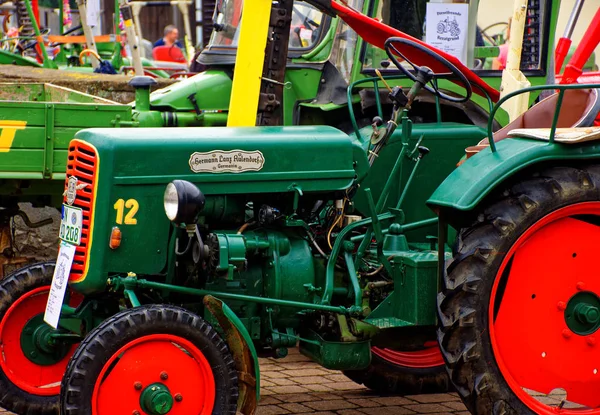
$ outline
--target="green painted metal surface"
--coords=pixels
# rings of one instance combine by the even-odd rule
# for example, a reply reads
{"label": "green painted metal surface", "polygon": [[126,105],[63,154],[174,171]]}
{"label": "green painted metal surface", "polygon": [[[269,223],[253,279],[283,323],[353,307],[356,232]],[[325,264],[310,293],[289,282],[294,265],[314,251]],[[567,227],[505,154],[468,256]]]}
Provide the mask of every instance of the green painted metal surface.
{"label": "green painted metal surface", "polygon": [[[285,307],[285,301],[292,301],[310,304],[314,301],[314,293],[305,287],[318,285],[323,278],[317,267],[309,245],[298,230],[292,228],[283,231],[249,231],[242,235],[235,232],[226,232],[215,231],[220,243],[220,266],[222,271],[229,271],[232,266],[230,279],[217,279],[206,284],[206,289],[216,292],[224,292],[249,296],[265,296],[283,301],[279,307],[271,313],[270,318],[275,326],[298,327],[297,307]],[[260,318],[257,322],[251,318],[261,313],[259,308],[246,301],[233,301],[227,304],[239,315],[252,338],[260,339],[261,329],[266,329]],[[252,263],[246,263],[247,258],[259,253],[269,258],[266,270]],[[238,237],[242,248],[237,250],[237,257],[232,258],[230,241],[232,236]],[[269,317],[263,313],[263,319]]]}
{"label": "green painted metal surface", "polygon": [[393,277],[395,285],[394,291],[367,317],[366,321],[382,329],[390,327],[390,319],[399,319],[394,322],[394,326],[403,325],[435,325],[437,320],[436,311],[436,297],[431,293],[436,293],[438,289],[437,263],[438,259],[437,252],[433,251],[392,250],[386,252],[386,255],[393,255],[394,270]]}
{"label": "green painted metal surface", "polygon": [[190,99],[190,95],[193,95],[199,108],[203,110],[227,110],[229,106],[229,100],[231,92],[232,79],[225,72],[216,70],[209,70],[177,83],[165,88],[156,91],[151,94],[151,104],[153,108],[157,110],[180,111],[194,111],[195,107]]}
{"label": "green painted metal surface", "polygon": [[341,342],[327,341],[320,337],[318,333],[311,331],[305,338],[300,340],[299,347],[300,352],[317,362],[327,369],[336,370],[342,370],[348,368],[352,368],[358,370],[366,368],[370,364],[371,358],[371,342],[367,340],[355,342]]}

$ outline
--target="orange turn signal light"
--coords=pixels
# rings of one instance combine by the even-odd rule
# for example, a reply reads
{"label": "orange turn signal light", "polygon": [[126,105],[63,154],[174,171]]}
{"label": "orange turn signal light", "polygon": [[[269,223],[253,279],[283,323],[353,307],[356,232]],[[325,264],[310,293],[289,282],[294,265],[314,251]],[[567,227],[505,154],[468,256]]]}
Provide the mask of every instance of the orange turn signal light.
{"label": "orange turn signal light", "polygon": [[113,227],[111,232],[109,246],[112,249],[116,249],[120,246],[122,238],[121,230],[117,227]]}

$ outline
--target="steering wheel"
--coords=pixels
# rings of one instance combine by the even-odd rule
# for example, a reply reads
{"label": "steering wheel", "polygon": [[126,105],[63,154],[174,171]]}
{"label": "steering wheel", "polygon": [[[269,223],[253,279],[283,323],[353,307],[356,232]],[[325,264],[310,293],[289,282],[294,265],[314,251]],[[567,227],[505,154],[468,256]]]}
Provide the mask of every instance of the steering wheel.
{"label": "steering wheel", "polygon": [[[33,38],[26,41],[26,42],[21,43],[20,42],[18,47],[21,51],[21,53],[23,53],[29,49],[36,47],[38,44],[38,40],[37,38]],[[44,36],[48,35],[51,31],[51,29],[49,28],[45,28],[41,30],[40,31],[40,36]],[[38,59],[42,61],[43,57],[40,52],[36,49],[35,53]]]}
{"label": "steering wheel", "polygon": [[[498,22],[490,25],[481,30],[482,34],[482,36],[486,38],[493,46],[498,46],[496,39],[494,39],[494,36],[502,35],[502,37],[506,37],[506,31],[509,25],[508,22]],[[486,34],[488,33],[486,32],[497,26],[501,26],[502,27],[499,31],[499,32],[493,35]]]}
{"label": "steering wheel", "polygon": [[[431,85],[422,85],[426,90],[442,99],[456,103],[463,103],[468,101],[472,94],[472,88],[471,84],[464,74],[453,64],[443,57],[418,43],[411,40],[399,37],[391,37],[386,40],[385,45],[385,50],[389,58],[401,72],[414,82],[419,82],[415,74],[419,71],[420,67],[414,64],[401,53],[393,44],[406,45],[416,49],[442,64],[449,69],[450,73],[458,79],[465,89],[466,93],[464,97],[458,97],[452,96],[440,91],[437,86],[436,79],[447,76],[447,73],[441,74],[433,74]],[[397,56],[399,56],[413,68],[415,72],[411,72],[398,61]]]}

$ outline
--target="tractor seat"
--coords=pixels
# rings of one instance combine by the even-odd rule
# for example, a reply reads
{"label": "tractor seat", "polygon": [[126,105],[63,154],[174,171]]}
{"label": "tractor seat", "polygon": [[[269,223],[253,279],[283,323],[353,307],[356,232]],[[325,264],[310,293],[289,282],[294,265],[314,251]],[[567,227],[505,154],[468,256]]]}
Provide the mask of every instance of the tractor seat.
{"label": "tractor seat", "polygon": [[[600,111],[600,95],[598,89],[571,89],[565,91],[557,124],[557,128],[567,128],[586,127],[593,126],[595,118]],[[550,129],[553,119],[556,107],[556,102],[558,98],[558,92],[539,102],[530,108],[516,119],[492,135],[496,143],[510,136],[509,134],[512,130],[519,129]],[[468,158],[489,146],[489,141],[486,137],[476,145],[467,147],[465,151]]]}

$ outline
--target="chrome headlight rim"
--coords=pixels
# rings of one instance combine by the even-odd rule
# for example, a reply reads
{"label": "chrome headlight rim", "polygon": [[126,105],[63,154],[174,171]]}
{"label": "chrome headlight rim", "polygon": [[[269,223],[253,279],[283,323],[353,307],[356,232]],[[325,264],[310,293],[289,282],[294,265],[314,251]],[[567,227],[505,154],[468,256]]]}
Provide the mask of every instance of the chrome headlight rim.
{"label": "chrome headlight rim", "polygon": [[170,221],[178,225],[184,224],[186,225],[196,223],[200,213],[204,207],[205,203],[205,196],[195,184],[184,180],[174,180],[167,185],[164,195],[163,203],[167,217]]}
{"label": "chrome headlight rim", "polygon": [[163,203],[165,211],[167,218],[171,221],[175,221],[179,212],[179,196],[176,185],[171,181],[167,186],[164,194]]}

